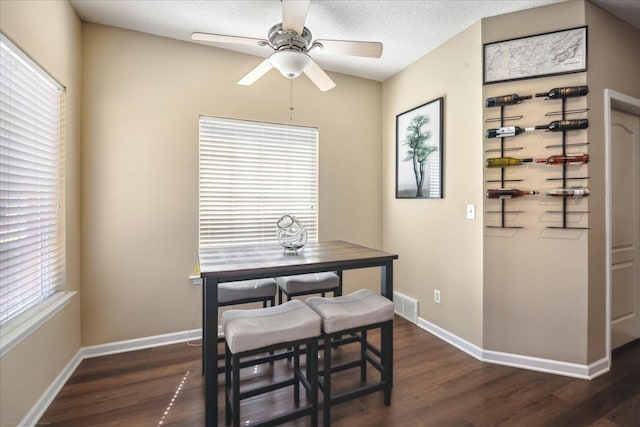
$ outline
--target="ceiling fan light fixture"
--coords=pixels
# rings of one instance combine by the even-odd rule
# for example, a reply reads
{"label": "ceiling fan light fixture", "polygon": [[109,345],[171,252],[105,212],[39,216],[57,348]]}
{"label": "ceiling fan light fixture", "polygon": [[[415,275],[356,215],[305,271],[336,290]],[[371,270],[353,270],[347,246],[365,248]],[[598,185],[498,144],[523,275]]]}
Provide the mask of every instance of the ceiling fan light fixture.
{"label": "ceiling fan light fixture", "polygon": [[276,51],[270,58],[269,60],[272,66],[278,70],[285,77],[291,79],[298,77],[300,74],[312,64],[312,59],[304,53],[291,50]]}

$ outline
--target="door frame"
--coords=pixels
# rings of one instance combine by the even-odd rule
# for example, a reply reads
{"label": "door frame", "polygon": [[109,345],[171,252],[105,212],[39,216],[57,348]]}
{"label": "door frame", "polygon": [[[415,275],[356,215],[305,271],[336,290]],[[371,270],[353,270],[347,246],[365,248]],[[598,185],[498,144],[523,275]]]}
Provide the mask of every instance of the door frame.
{"label": "door frame", "polygon": [[611,129],[611,112],[613,108],[627,112],[636,115],[640,115],[640,100],[616,91],[609,89],[604,89],[604,96],[605,153],[605,218],[606,230],[605,234],[606,246],[606,351],[609,369],[611,366],[611,354],[612,350],[611,345],[611,309],[611,282],[612,276],[611,267],[612,237],[611,176],[611,146],[612,142]]}

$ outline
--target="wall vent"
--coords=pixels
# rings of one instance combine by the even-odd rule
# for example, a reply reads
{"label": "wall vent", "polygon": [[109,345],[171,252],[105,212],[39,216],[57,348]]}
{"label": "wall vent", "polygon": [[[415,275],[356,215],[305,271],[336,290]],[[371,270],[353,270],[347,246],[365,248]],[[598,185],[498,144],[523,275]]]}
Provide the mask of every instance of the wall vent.
{"label": "wall vent", "polygon": [[418,323],[418,301],[415,299],[394,291],[393,296],[394,307],[395,313],[401,316],[414,323]]}

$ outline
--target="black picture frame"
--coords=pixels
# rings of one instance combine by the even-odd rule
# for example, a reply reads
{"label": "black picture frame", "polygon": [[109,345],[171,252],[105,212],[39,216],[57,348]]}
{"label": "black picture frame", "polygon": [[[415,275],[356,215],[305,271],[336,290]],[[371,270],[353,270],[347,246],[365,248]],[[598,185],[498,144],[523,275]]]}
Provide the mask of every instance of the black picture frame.
{"label": "black picture frame", "polygon": [[483,44],[483,81],[484,85],[512,81],[588,71],[588,55],[588,30],[587,25],[563,30],[550,32]]}
{"label": "black picture frame", "polygon": [[404,112],[396,115],[396,199],[444,199],[443,186],[444,97],[440,97]]}

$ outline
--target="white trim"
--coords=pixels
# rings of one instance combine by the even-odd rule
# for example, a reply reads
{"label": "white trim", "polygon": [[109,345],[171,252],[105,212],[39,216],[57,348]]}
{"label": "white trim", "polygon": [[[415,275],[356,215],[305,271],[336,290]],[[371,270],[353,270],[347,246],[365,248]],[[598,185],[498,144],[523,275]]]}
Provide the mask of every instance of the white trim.
{"label": "white trim", "polygon": [[609,371],[609,359],[605,357],[589,365],[585,365],[567,362],[488,350],[483,349],[428,321],[422,318],[418,318],[418,326],[446,342],[475,358],[481,361],[491,363],[571,377],[590,380]]}
{"label": "white trim", "polygon": [[4,34],[0,33],[0,42],[4,44],[9,48],[5,50],[21,62],[28,68],[32,70],[36,75],[53,88],[59,92],[65,93],[67,89],[37,63],[26,54],[23,50],[18,47],[10,40]]}
{"label": "white trim", "polygon": [[81,348],[58,375],[45,391],[40,398],[18,425],[21,427],[28,427],[35,426],[71,376],[83,359],[81,355],[82,351]]}
{"label": "white trim", "polygon": [[605,143],[605,264],[605,324],[605,354],[608,356],[610,369],[611,351],[611,253],[612,248],[611,235],[612,230],[611,211],[611,151],[611,91],[605,88],[604,95],[604,121]]}
{"label": "white trim", "polygon": [[0,329],[1,342],[0,347],[0,359],[21,342],[28,337],[69,304],[70,300],[77,292],[58,292],[46,300],[14,319],[10,321]]}
{"label": "white trim", "polygon": [[611,195],[611,145],[612,141],[611,132],[611,111],[613,107],[629,112],[633,114],[640,115],[640,100],[616,91],[609,89],[604,89],[604,111],[605,155],[605,238],[606,252],[605,257],[606,261],[606,289],[605,342],[607,361],[607,370],[611,367],[611,287],[611,258],[612,244],[611,240],[612,230]]}
{"label": "white trim", "polygon": [[156,347],[198,339],[202,338],[202,330],[198,329],[160,335],[85,347],[81,348],[49,386],[35,404],[18,425],[20,427],[29,427],[36,426],[37,423],[74,372],[84,359],[113,354],[138,350],[147,348]]}
{"label": "white trim", "polygon": [[483,360],[483,349],[432,323],[420,317],[419,316],[417,325],[427,331],[466,353],[479,360]]}
{"label": "white trim", "polygon": [[202,338],[202,329],[197,329],[154,336],[140,338],[103,344],[85,347],[81,349],[83,359],[96,357],[150,348],[179,343]]}
{"label": "white trim", "polygon": [[568,362],[508,353],[487,350],[483,350],[483,361],[496,364],[532,370],[542,372],[589,380],[594,378],[591,367],[595,365],[598,367],[596,376],[608,371],[608,366],[606,366],[604,372],[600,368],[602,361],[608,365],[606,357],[590,365],[585,365]]}
{"label": "white trim", "polygon": [[588,375],[589,379],[593,379],[610,371],[610,357],[605,357],[601,359],[588,365]]}

